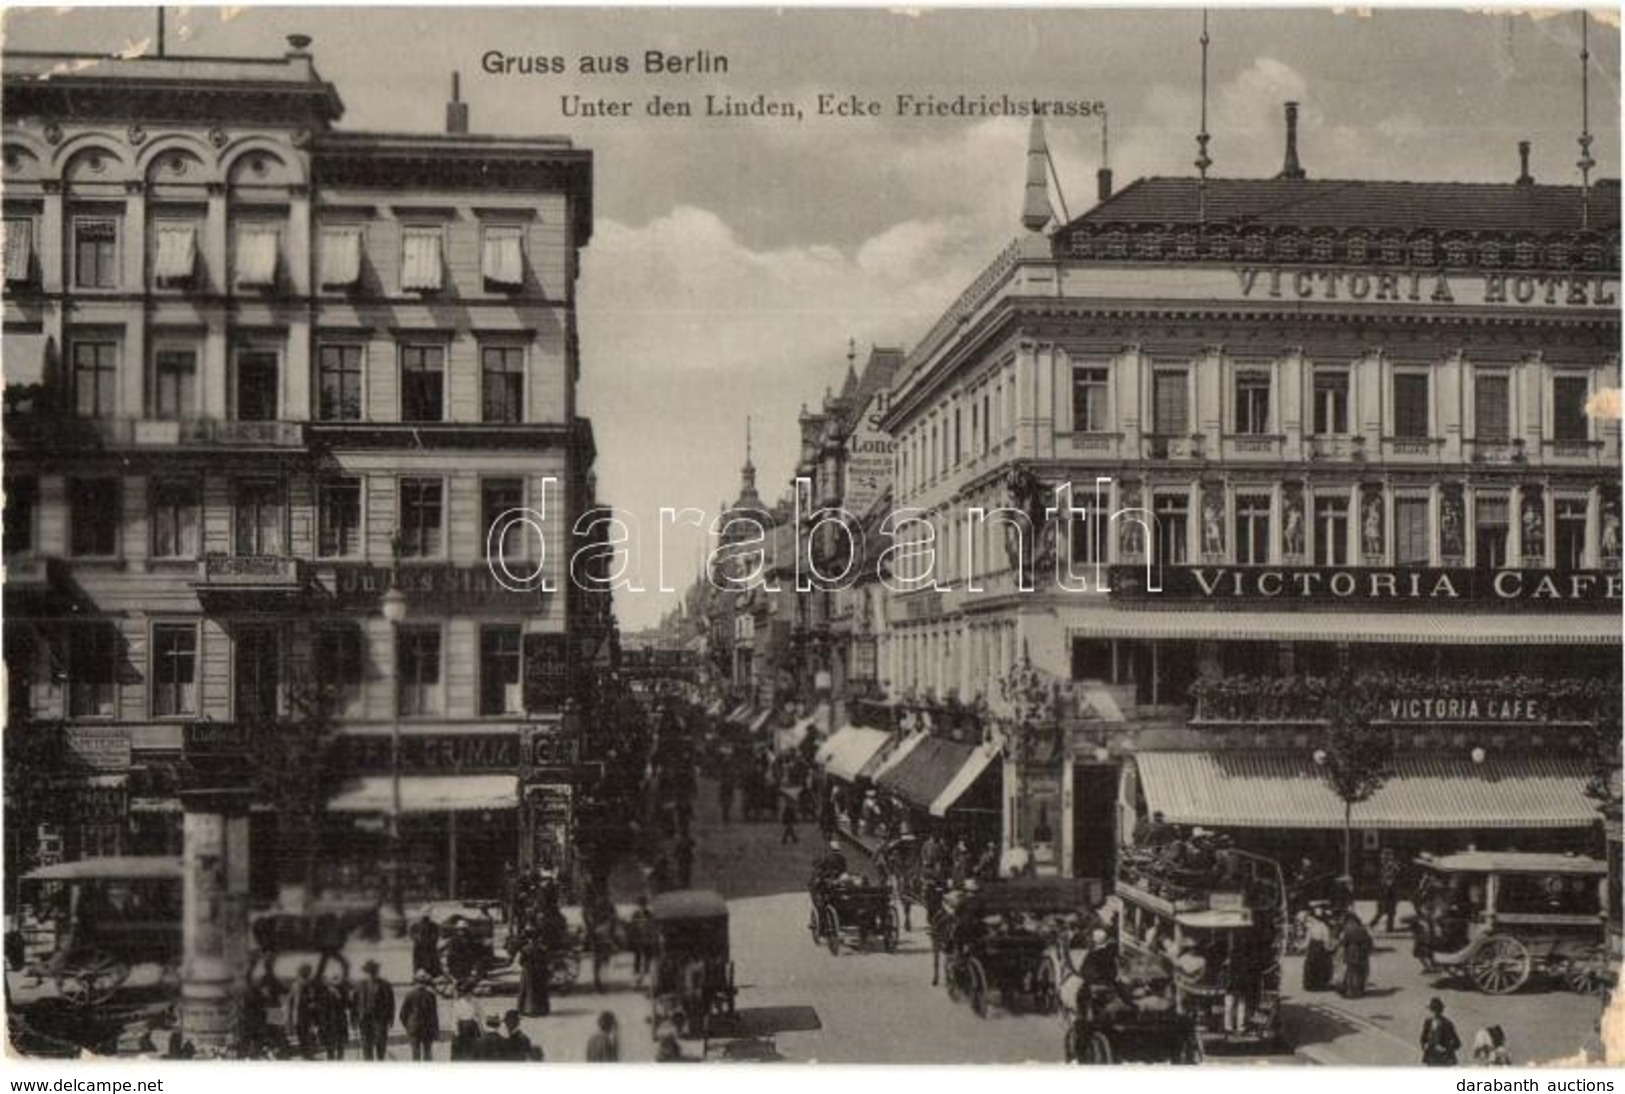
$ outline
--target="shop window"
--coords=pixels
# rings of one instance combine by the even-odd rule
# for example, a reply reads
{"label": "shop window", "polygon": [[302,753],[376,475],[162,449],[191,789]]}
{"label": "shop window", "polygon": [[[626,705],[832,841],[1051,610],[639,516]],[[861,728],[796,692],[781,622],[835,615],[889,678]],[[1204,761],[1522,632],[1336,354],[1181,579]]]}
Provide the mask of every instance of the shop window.
{"label": "shop window", "polygon": [[199,487],[194,480],[156,481],[151,491],[151,552],[155,559],[195,559],[199,551],[200,509]]}
{"label": "shop window", "polygon": [[3,547],[5,555],[18,555],[32,553],[36,547],[36,517],[39,484],[36,475],[7,475],[4,479],[4,516]]}
{"label": "shop window", "polygon": [[1429,517],[1429,499],[1425,497],[1413,497],[1397,496],[1394,502],[1394,518],[1395,564],[1403,566],[1427,566],[1430,561],[1431,537]]}
{"label": "shop window", "polygon": [[110,717],[115,714],[117,675],[120,645],[118,632],[114,626],[105,623],[74,627],[70,631],[66,654],[68,683],[68,711],[71,717]]}
{"label": "shop window", "polygon": [[117,405],[117,378],[119,345],[116,341],[74,339],[71,351],[75,411],[80,417],[103,418],[113,416]]}
{"label": "shop window", "polygon": [[1339,436],[1348,434],[1349,410],[1349,373],[1344,370],[1316,370],[1314,374],[1314,432],[1320,436]]}
{"label": "shop window", "polygon": [[405,557],[436,557],[443,553],[443,497],[444,485],[441,479],[419,478],[405,478],[400,481],[400,537],[401,554]]}
{"label": "shop window", "polygon": [[318,350],[318,417],[325,421],[359,421],[363,416],[363,348],[358,345],[323,344]]}
{"label": "shop window", "polygon": [[152,713],[155,718],[197,714],[197,627],[193,624],[158,624],[153,627],[152,646]]}
{"label": "shop window", "polygon": [[523,714],[521,675],[521,634],[518,626],[488,626],[481,629],[480,668],[480,714],[487,716]]}
{"label": "shop window", "polygon": [[1267,495],[1238,494],[1236,498],[1235,534],[1236,562],[1242,565],[1266,565],[1269,561],[1269,548],[1271,532],[1271,498]]}
{"label": "shop window", "polygon": [[402,373],[401,416],[404,422],[437,422],[444,419],[444,380],[446,348],[438,345],[407,345],[401,349]]}
{"label": "shop window", "polygon": [[69,479],[68,484],[71,553],[80,557],[110,557],[117,554],[119,528],[121,520],[121,483],[115,479]]}
{"label": "shop window", "polygon": [[1586,541],[1588,522],[1588,503],[1583,499],[1570,499],[1558,498],[1555,504],[1555,530],[1556,564],[1558,568],[1574,570],[1584,568],[1586,553]]}
{"label": "shop window", "polygon": [[1477,372],[1474,381],[1474,438],[1481,441],[1506,441],[1510,435],[1509,376],[1504,372]]}
{"label": "shop window", "polygon": [[112,289],[118,286],[118,222],[112,218],[75,218],[73,227],[74,247],[74,285],[79,288],[98,289]]}
{"label": "shop window", "polygon": [[317,489],[318,513],[318,553],[323,557],[352,557],[361,554],[362,529],[361,479],[349,477],[331,479],[319,483]]}
{"label": "shop window", "polygon": [[1271,384],[1270,374],[1266,371],[1249,369],[1239,371],[1235,378],[1235,433],[1249,435],[1261,435],[1268,433]]}
{"label": "shop window", "polygon": [[488,346],[481,348],[483,421],[490,423],[518,423],[524,420],[523,406],[525,367],[525,350],[519,346]]}
{"label": "shop window", "polygon": [[1475,537],[1475,561],[1478,568],[1501,569],[1508,564],[1509,530],[1508,500],[1504,497],[1478,496],[1476,500]]}
{"label": "shop window", "polygon": [[1157,556],[1152,561],[1159,565],[1184,565],[1187,560],[1189,505],[1188,496],[1182,493],[1160,493],[1155,495],[1153,511],[1157,544]]}
{"label": "shop window", "polygon": [[1314,556],[1315,564],[1321,566],[1343,566],[1349,564],[1349,500],[1344,497],[1315,497],[1313,501]]}
{"label": "shop window", "polygon": [[438,628],[402,627],[397,636],[398,713],[402,716],[421,716],[442,714],[441,657],[441,636]]}
{"label": "shop window", "polygon": [[233,487],[233,542],[235,555],[244,557],[281,555],[285,553],[286,496],[281,481],[265,479],[238,480]]}
{"label": "shop window", "polygon": [[1393,376],[1394,435],[1401,438],[1424,439],[1431,436],[1429,397],[1429,378],[1425,373],[1413,372],[1401,372]]}
{"label": "shop window", "polygon": [[1590,439],[1589,421],[1585,410],[1589,392],[1589,379],[1582,375],[1556,375],[1552,382],[1553,404],[1553,440],[1568,442],[1583,442]]}
{"label": "shop window", "polygon": [[196,389],[198,368],[198,355],[195,349],[187,347],[160,347],[154,351],[152,405],[154,417],[161,420],[182,420],[194,417],[197,409]]}

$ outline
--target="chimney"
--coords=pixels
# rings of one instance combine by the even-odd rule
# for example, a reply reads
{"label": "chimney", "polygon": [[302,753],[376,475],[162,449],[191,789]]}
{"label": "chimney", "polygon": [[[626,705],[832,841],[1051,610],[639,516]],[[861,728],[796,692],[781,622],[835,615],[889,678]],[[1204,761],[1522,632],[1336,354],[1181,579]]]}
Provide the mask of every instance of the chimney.
{"label": "chimney", "polygon": [[296,33],[285,36],[292,55],[307,56],[309,48],[312,43],[312,38],[308,35]]}
{"label": "chimney", "polygon": [[1112,170],[1108,167],[1102,167],[1097,170],[1097,198],[1098,202],[1104,202],[1112,196],[1113,184]]}
{"label": "chimney", "polygon": [[1527,140],[1518,141],[1518,149],[1520,161],[1520,173],[1515,185],[1522,186],[1533,186],[1535,181],[1529,170],[1529,163],[1531,148],[1531,142]]}
{"label": "chimney", "polygon": [[451,134],[466,134],[469,130],[469,107],[460,99],[460,73],[452,72],[451,99],[446,105],[446,131]]}
{"label": "chimney", "polygon": [[1286,138],[1285,159],[1283,169],[1276,177],[1282,179],[1302,179],[1306,177],[1298,159],[1297,142],[1298,102],[1288,100],[1285,104]]}

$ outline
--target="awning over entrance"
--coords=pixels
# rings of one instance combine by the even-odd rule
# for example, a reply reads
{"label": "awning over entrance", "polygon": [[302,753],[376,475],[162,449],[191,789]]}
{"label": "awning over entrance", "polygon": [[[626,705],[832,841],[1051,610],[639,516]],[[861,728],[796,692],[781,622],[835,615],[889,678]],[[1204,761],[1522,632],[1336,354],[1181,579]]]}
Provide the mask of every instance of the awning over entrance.
{"label": "awning over entrance", "polygon": [[1070,636],[1088,638],[1165,639],[1226,639],[1250,641],[1341,641],[1371,643],[1471,645],[1584,645],[1621,644],[1623,628],[1618,613],[1557,615],[1532,613],[1519,614],[1359,613],[1223,611],[1148,611],[1101,614],[1068,625]]}
{"label": "awning over entrance", "polygon": [[[1467,757],[1415,754],[1396,757],[1393,774],[1371,799],[1354,807],[1353,824],[1362,829],[1579,828],[1598,823],[1597,804],[1585,796],[1586,766],[1580,757],[1539,755],[1493,756],[1476,765]],[[1221,827],[1320,829],[1343,827],[1343,804],[1309,755],[1276,751],[1215,751],[1201,752],[1140,752],[1134,757],[1149,811],[1162,811],[1169,823]]]}
{"label": "awning over entrance", "polygon": [[[466,776],[404,776],[400,779],[401,812],[406,813],[466,812],[516,808],[518,799],[518,778],[512,775],[470,775]],[[352,813],[389,813],[392,807],[391,779],[387,776],[364,776],[354,781],[331,800],[328,807],[331,812]]]}
{"label": "awning over entrance", "polygon": [[992,764],[998,761],[1001,754],[998,749],[984,745],[974,750],[946,786],[931,803],[929,810],[933,816],[944,817]]}
{"label": "awning over entrance", "polygon": [[981,750],[975,746],[963,744],[942,738],[925,735],[923,740],[910,750],[907,756],[888,768],[874,780],[879,784],[922,809],[931,809],[960,772]]}
{"label": "awning over entrance", "polygon": [[887,732],[876,729],[846,725],[821,745],[815,757],[817,763],[831,776],[849,782],[854,780],[885,746],[890,736]]}

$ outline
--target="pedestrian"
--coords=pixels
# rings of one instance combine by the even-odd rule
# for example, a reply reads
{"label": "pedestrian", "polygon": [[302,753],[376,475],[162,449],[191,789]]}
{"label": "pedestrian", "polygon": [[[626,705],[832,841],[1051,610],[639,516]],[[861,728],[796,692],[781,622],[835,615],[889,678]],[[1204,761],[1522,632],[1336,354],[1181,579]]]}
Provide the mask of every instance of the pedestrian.
{"label": "pedestrian", "polygon": [[647,897],[639,896],[635,909],[628,920],[628,941],[633,953],[635,985],[640,989],[649,972],[652,961],[653,921]]}
{"label": "pedestrian", "polygon": [[533,1017],[547,1016],[550,1012],[550,953],[537,932],[533,931],[522,941],[519,957],[521,971],[518,1006],[523,1015]]}
{"label": "pedestrian", "polygon": [[982,850],[977,859],[974,869],[974,877],[979,881],[994,881],[998,879],[999,851],[995,842],[990,840],[985,843]]}
{"label": "pedestrian", "polygon": [[1317,992],[1329,989],[1333,978],[1335,940],[1331,928],[1324,915],[1324,905],[1316,901],[1311,907],[1302,913],[1306,934],[1306,946],[1302,972],[1302,987],[1305,992]]}
{"label": "pedestrian", "polygon": [[674,856],[678,889],[688,889],[691,884],[696,848],[694,839],[685,828],[679,835],[674,845]]}
{"label": "pedestrian", "polygon": [[835,837],[837,830],[837,810],[834,790],[822,798],[819,815],[820,831],[823,838],[827,841]]}
{"label": "pedestrian", "polygon": [[1370,921],[1370,926],[1374,929],[1380,919],[1386,919],[1386,932],[1394,933],[1399,891],[1403,873],[1403,866],[1393,848],[1382,848],[1379,870],[1379,894],[1376,912]]}
{"label": "pedestrian", "polygon": [[432,1047],[438,1039],[440,1031],[437,997],[431,987],[432,979],[427,971],[420,969],[415,973],[413,986],[402,1001],[400,1018],[411,1045],[412,1060],[429,1062],[433,1057]]}
{"label": "pedestrian", "polygon": [[973,876],[974,858],[968,843],[965,839],[960,839],[957,843],[951,865],[951,881],[955,888],[962,888]]}
{"label": "pedestrian", "polygon": [[318,1040],[318,1019],[321,1006],[321,986],[314,981],[312,965],[301,964],[285,1001],[284,1022],[286,1031],[296,1044],[300,1059],[315,1060]]}
{"label": "pedestrian", "polygon": [[1444,1015],[1445,1007],[1439,997],[1434,997],[1428,1003],[1429,1017],[1425,1019],[1421,1032],[1420,1042],[1423,1066],[1455,1066],[1458,1062],[1458,1052],[1461,1046],[1460,1038],[1452,1021]]}
{"label": "pedestrian", "polygon": [[473,994],[471,986],[466,985],[458,987],[458,993],[453,1005],[453,1035],[450,1051],[452,1061],[469,1061],[477,1058],[477,1049],[481,1036],[484,1017],[482,1008]]}
{"label": "pedestrian", "polygon": [[1497,1024],[1480,1029],[1475,1036],[1473,1046],[1473,1059],[1479,1064],[1485,1066],[1510,1066],[1512,1061],[1503,1028]]}
{"label": "pedestrian", "polygon": [[615,1015],[609,1011],[601,1011],[597,1020],[597,1030],[589,1039],[586,1051],[587,1063],[619,1062],[618,1024]]}
{"label": "pedestrian", "polygon": [[434,976],[438,976],[441,972],[439,951],[440,929],[425,910],[417,922],[413,923],[409,931],[412,948],[413,969],[423,970]]}
{"label": "pedestrian", "polygon": [[528,1061],[541,1062],[545,1058],[541,1046],[533,1043],[521,1029],[521,1016],[518,1010],[510,1009],[503,1014],[504,1040],[502,1059],[515,1062],[524,1062]]}
{"label": "pedestrian", "polygon": [[798,815],[794,802],[787,797],[783,801],[780,817],[783,828],[781,835],[781,846],[794,843],[799,843],[796,827]]}
{"label": "pedestrian", "polygon": [[320,1040],[327,1060],[342,1060],[350,1032],[351,990],[342,970],[336,970],[323,986],[318,1017],[318,1029]]}
{"label": "pedestrian", "polygon": [[592,953],[594,990],[603,992],[603,972],[610,965],[618,947],[617,938],[619,923],[615,908],[605,895],[588,929]]}
{"label": "pedestrian", "polygon": [[1256,998],[1260,972],[1256,949],[1251,939],[1240,933],[1232,935],[1222,971],[1222,981],[1224,989],[1224,1030],[1230,1033],[1246,1033],[1249,1011]]}
{"label": "pedestrian", "polygon": [[1346,998],[1361,998],[1365,992],[1369,975],[1373,939],[1368,928],[1355,911],[1351,908],[1345,913],[1343,926],[1338,939],[1338,947],[1342,956],[1344,973],[1340,994]]}
{"label": "pedestrian", "polygon": [[651,893],[655,895],[668,891],[672,886],[672,876],[673,870],[671,861],[664,851],[659,851],[656,855],[648,871],[648,886]]}
{"label": "pedestrian", "polygon": [[503,1034],[501,1016],[492,1013],[484,1018],[485,1029],[475,1044],[472,1059],[481,1062],[502,1062],[506,1060],[509,1047],[507,1039]]}
{"label": "pedestrian", "polygon": [[395,1002],[392,985],[379,977],[379,963],[369,958],[363,965],[364,978],[356,989],[354,1000],[355,1022],[360,1039],[363,1060],[385,1060],[389,1033],[395,1019]]}

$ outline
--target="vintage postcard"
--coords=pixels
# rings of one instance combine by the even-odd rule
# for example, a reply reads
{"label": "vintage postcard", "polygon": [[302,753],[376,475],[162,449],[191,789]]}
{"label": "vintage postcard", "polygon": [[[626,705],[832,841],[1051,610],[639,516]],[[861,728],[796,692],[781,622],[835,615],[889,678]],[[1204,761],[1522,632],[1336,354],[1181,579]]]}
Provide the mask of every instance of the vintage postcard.
{"label": "vintage postcard", "polygon": [[1620,1064],[1625,1012],[1609,1009],[1621,953],[1620,30],[1613,10],[481,8],[12,8],[4,18],[4,940],[8,1054],[25,1058],[194,1060],[1451,1065]]}

